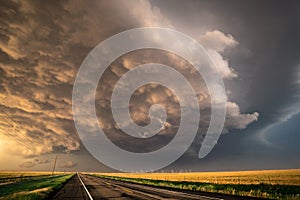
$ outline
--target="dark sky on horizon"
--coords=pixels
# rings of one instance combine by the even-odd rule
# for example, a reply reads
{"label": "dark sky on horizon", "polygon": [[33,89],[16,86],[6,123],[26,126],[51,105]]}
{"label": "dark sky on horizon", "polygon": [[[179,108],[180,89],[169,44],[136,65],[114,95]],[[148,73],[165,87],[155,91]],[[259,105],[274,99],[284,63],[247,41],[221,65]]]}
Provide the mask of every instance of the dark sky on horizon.
{"label": "dark sky on horizon", "polygon": [[[1,0],[0,5],[0,164],[0,170],[51,170],[54,157],[58,154],[58,170],[95,171],[109,171],[110,169],[93,158],[82,145],[76,133],[72,115],[72,91],[77,71],[85,58],[94,47],[107,38],[120,32],[134,28],[151,26],[170,28],[180,31],[195,39],[206,48],[210,56],[218,66],[225,83],[227,94],[227,116],[224,133],[211,153],[203,159],[199,160],[197,154],[200,141],[195,141],[188,151],[178,160],[164,169],[208,171],[295,168],[300,168],[300,132],[300,38],[300,2],[296,0],[285,1],[257,0],[249,1],[223,0],[163,0],[79,1],[27,1]],[[96,106],[100,123],[116,143],[124,147],[130,145],[131,150],[143,151],[156,146],[138,144],[133,140],[120,136],[114,128],[106,104],[101,104],[110,97],[109,88],[120,77],[120,73],[130,69],[140,63],[152,61],[148,57],[167,64],[176,65],[185,74],[182,62],[174,55],[158,52],[142,51],[126,55],[115,62],[107,72],[98,89]],[[166,144],[176,129],[178,102],[164,88],[148,86],[139,94],[150,101],[142,102],[137,98],[132,100],[133,104],[143,108],[158,102],[170,107],[170,128],[164,131],[161,137],[154,141],[156,145]],[[138,109],[132,110],[140,124],[147,123],[148,117]],[[191,74],[192,84],[199,84],[195,80],[196,75]],[[198,103],[205,104],[210,100],[204,99]],[[204,112],[203,117],[209,117],[209,113]],[[204,121],[201,126],[206,126]]]}

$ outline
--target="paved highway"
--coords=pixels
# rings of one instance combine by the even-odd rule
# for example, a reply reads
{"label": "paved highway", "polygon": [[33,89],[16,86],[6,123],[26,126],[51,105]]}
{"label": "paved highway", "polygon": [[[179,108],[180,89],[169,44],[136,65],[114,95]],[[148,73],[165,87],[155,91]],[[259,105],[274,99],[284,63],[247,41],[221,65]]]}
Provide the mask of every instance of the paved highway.
{"label": "paved highway", "polygon": [[248,200],[257,199],[259,198],[241,197],[210,193],[196,192],[180,190],[173,190],[162,188],[155,187],[132,183],[101,178],[88,175],[84,174],[77,174],[68,181],[51,199],[71,199],[96,200],[100,199],[117,200],[159,200],[166,199],[170,200],[174,199],[179,200],[221,200],[221,199],[228,200]]}
{"label": "paved highway", "polygon": [[61,200],[67,199],[84,200],[90,200],[90,199],[80,181],[78,175],[75,175],[60,189],[57,193],[50,197],[50,199]]}

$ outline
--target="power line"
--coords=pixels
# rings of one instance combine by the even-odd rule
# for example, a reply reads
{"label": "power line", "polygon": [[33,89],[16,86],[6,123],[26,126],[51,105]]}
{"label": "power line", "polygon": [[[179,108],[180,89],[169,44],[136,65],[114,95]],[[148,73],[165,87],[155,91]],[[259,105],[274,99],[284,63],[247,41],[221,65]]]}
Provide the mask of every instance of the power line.
{"label": "power line", "polygon": [[[38,143],[34,140],[31,138],[25,138],[23,134],[19,134],[19,135],[7,133],[7,131],[3,130],[4,135],[11,137],[15,140],[20,144],[25,146],[29,149],[32,149],[32,146],[30,146],[23,141],[30,140],[31,143],[39,144],[41,143]],[[4,119],[8,125],[12,127],[14,132],[20,132],[21,127],[18,124],[8,113],[1,108],[0,109],[6,116],[5,118],[4,115],[0,115],[2,119]]]}
{"label": "power line", "polygon": [[[16,140],[20,143],[21,141],[22,145],[25,145],[25,142],[21,139],[24,139],[24,137],[20,137],[20,135],[17,135],[9,133],[8,131],[1,127],[2,131],[3,129],[3,134],[12,138],[15,140]],[[6,121],[8,125],[12,128],[15,133],[16,131],[16,127],[11,123],[7,121]],[[23,136],[22,134],[21,136]],[[3,117],[2,118],[3,120]]]}
{"label": "power line", "polygon": [[5,136],[13,139],[14,141],[23,146],[25,146],[29,149],[33,148],[32,147],[32,146],[27,145],[29,144],[24,143],[24,141],[23,141],[19,138],[14,136],[14,135],[7,133],[7,130],[6,130],[1,127],[0,126],[0,131],[1,129],[4,136],[5,134]]}

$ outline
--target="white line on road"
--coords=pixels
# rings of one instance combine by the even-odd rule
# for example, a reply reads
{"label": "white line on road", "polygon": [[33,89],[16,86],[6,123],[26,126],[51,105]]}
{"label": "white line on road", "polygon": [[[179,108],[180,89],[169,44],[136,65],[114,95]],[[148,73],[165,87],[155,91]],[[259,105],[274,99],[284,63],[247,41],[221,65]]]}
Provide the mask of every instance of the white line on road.
{"label": "white line on road", "polygon": [[87,189],[79,175],[78,171],[77,174],[77,175],[79,179],[87,194],[90,200],[94,200],[93,199],[91,195]]}

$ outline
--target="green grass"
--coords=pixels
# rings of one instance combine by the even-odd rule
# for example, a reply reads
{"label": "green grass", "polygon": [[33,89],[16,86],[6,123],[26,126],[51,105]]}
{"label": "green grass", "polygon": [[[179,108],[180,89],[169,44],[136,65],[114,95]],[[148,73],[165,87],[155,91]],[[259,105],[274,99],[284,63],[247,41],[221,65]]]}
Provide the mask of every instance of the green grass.
{"label": "green grass", "polygon": [[[28,180],[37,179],[41,178],[42,177],[50,177],[52,176],[52,172],[43,172],[25,171],[0,171],[0,185],[11,184]],[[61,174],[61,172],[56,172],[56,174]]]}
{"label": "green grass", "polygon": [[70,179],[74,174],[68,174],[66,175],[61,175],[49,176],[45,177],[43,176],[39,177],[35,177],[31,179],[27,179],[24,181],[18,182],[11,184],[1,185],[0,188],[0,199],[4,199],[29,200],[40,199],[44,199],[53,191],[59,188],[63,185],[63,183]]}
{"label": "green grass", "polygon": [[266,183],[254,184],[220,184],[200,182],[176,181],[154,180],[139,178],[131,178],[111,176],[106,176],[93,174],[91,175],[117,180],[133,182],[143,184],[149,185],[166,187],[196,191],[213,192],[235,195],[244,196],[252,196],[256,197],[277,199],[292,200],[300,200],[300,186],[294,185],[264,184]]}

